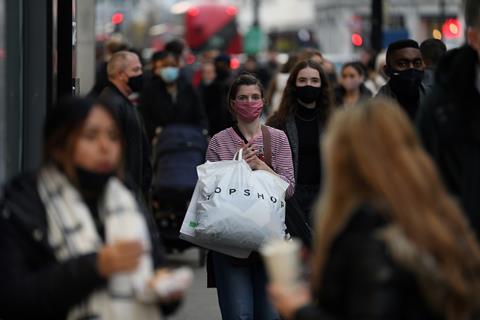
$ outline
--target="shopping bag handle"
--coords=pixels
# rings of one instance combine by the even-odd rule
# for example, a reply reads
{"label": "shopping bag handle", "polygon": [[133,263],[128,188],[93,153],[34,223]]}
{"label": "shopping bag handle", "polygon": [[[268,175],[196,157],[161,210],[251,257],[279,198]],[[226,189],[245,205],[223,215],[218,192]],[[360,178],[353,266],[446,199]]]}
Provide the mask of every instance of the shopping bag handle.
{"label": "shopping bag handle", "polygon": [[243,160],[243,148],[240,148],[235,154],[233,158],[233,160]]}

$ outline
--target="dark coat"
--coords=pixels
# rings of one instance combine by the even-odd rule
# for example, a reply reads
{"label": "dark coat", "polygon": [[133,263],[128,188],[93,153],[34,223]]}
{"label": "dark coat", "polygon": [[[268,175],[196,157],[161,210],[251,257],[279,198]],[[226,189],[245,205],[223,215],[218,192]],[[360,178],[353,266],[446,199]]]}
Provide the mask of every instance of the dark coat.
{"label": "dark coat", "polygon": [[[301,187],[297,182],[295,194],[289,199],[287,199],[286,216],[286,225],[289,232],[292,237],[300,238],[306,247],[311,248],[312,236],[312,221],[311,206],[318,190],[314,192],[305,190],[297,191]],[[290,114],[283,123],[277,121],[275,117],[268,120],[266,124],[280,130],[284,131],[288,139],[291,149],[294,171],[295,182],[298,181],[299,151],[299,139],[297,126],[294,114]],[[319,131],[321,135],[323,126],[319,116],[318,118]]]}
{"label": "dark coat", "polygon": [[[48,231],[46,211],[38,193],[36,174],[24,174],[11,181],[6,187],[1,201],[0,232],[0,292],[0,319],[65,319],[69,309],[78,304],[96,290],[106,286],[106,280],[97,272],[97,254],[82,255],[64,262],[58,262],[54,255],[54,250],[48,243]],[[149,227],[153,247],[152,254],[154,265],[159,266],[164,264],[162,246],[155,225],[149,214],[145,213],[145,218]]]}
{"label": "dark coat", "polygon": [[397,95],[393,90],[391,86],[389,81],[383,86],[382,86],[375,97],[384,97],[392,99],[396,101],[401,105],[403,109],[408,115],[412,121],[415,121],[418,111],[420,105],[424,99],[426,94],[426,90],[423,84],[420,85],[419,90],[419,95],[418,102],[413,108],[410,106],[406,106],[402,105]]}
{"label": "dark coat", "polygon": [[[406,320],[424,320],[443,319],[436,315],[419,288],[418,277],[412,272],[403,267],[403,263],[399,261],[399,255],[392,253],[392,248],[396,245],[406,243],[402,233],[385,220],[376,210],[369,206],[362,206],[356,210],[345,228],[333,242],[324,270],[323,281],[319,295],[317,304],[306,306],[296,312],[295,320],[305,320],[322,319],[329,320],[340,319],[345,320],[349,319]],[[422,252],[409,243],[397,251],[409,257],[417,257]]]}
{"label": "dark coat", "polygon": [[108,85],[109,81],[108,79],[107,68],[108,63],[104,61],[103,61],[98,64],[97,64],[95,77],[95,81],[94,85],[91,90],[88,94],[89,97],[93,99],[97,98],[101,93],[104,88]]}
{"label": "dark coat", "polygon": [[430,153],[437,165],[445,183],[452,195],[458,198],[477,236],[480,237],[480,198],[479,194],[480,186],[480,95],[478,90],[475,86],[478,61],[478,54],[468,46],[449,51],[438,66],[436,84],[432,91],[425,99],[418,114],[417,123],[418,132],[426,150]]}
{"label": "dark coat", "polygon": [[144,129],[143,122],[137,110],[131,103],[128,98],[123,95],[111,82],[107,87],[104,88],[99,97],[99,101],[111,107],[115,113],[121,127],[121,133],[125,141],[124,151],[125,167],[125,171],[130,180],[131,178],[136,186],[142,190],[144,194],[148,194],[152,178],[152,167],[149,159],[150,155],[150,146]]}
{"label": "dark coat", "polygon": [[[284,131],[288,139],[291,148],[293,164],[294,166],[295,181],[298,181],[297,177],[298,173],[299,153],[299,142],[297,126],[295,119],[295,114],[291,114],[286,117],[286,120],[282,123],[278,122],[275,118],[269,119],[266,124],[277,129]],[[319,131],[321,136],[323,129],[324,125],[321,123],[321,119],[322,118],[318,117],[319,123]]]}
{"label": "dark coat", "polygon": [[279,126],[278,130],[279,129],[283,130],[288,138],[291,149],[294,168],[294,175],[297,182],[299,154],[299,148],[298,133],[294,115],[289,115],[286,120],[285,124],[283,126]]}
{"label": "dark coat", "polygon": [[209,125],[209,135],[212,136],[221,131],[230,127],[234,126],[235,123],[233,117],[230,112],[228,106],[228,94],[231,82],[230,78],[217,77],[213,83],[203,89],[203,102],[208,119]]}
{"label": "dark coat", "polygon": [[208,121],[203,106],[197,93],[191,84],[181,78],[177,79],[177,90],[176,101],[173,101],[172,97],[167,91],[165,82],[159,76],[153,76],[146,85],[142,93],[140,111],[143,116],[149,141],[152,141],[157,127],[163,127],[173,124],[185,124],[197,126],[203,129],[208,129]]}

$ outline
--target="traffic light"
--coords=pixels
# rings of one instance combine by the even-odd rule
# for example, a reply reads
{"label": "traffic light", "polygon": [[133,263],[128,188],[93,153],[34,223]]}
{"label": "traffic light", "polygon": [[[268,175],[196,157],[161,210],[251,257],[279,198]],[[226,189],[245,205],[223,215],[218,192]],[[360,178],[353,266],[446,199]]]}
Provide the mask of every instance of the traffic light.
{"label": "traffic light", "polygon": [[237,58],[232,58],[230,62],[230,68],[234,70],[238,69],[239,68],[241,64],[239,59]]}
{"label": "traffic light", "polygon": [[197,17],[200,13],[200,9],[197,7],[191,7],[187,12],[187,14],[191,17]]}
{"label": "traffic light", "polygon": [[445,21],[442,26],[442,32],[443,36],[447,39],[453,39],[460,38],[461,36],[461,25],[458,19],[450,18]]}
{"label": "traffic light", "polygon": [[124,21],[124,17],[123,13],[119,12],[115,12],[112,16],[111,21],[114,26],[119,25]]}
{"label": "traffic light", "polygon": [[234,16],[236,15],[238,10],[237,9],[236,7],[232,6],[228,6],[225,10],[228,15],[230,16]]}
{"label": "traffic light", "polygon": [[359,47],[363,46],[364,42],[364,40],[361,34],[357,33],[353,33],[351,37],[351,41],[352,43],[355,47]]}
{"label": "traffic light", "polygon": [[122,24],[124,20],[124,14],[121,12],[116,12],[112,15],[111,20],[111,22],[114,28],[114,32],[116,33],[120,32],[121,28],[120,30]]}

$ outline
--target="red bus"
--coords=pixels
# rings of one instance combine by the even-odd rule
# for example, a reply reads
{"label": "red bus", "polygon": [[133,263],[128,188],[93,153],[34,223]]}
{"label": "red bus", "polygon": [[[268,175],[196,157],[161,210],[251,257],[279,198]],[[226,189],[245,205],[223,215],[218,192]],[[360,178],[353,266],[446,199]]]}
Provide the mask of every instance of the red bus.
{"label": "red bus", "polygon": [[188,45],[195,54],[206,50],[216,49],[229,54],[238,54],[242,52],[242,39],[238,31],[237,22],[236,20],[238,9],[234,6],[211,4],[195,5],[190,7],[186,12],[184,16],[185,26],[185,33],[184,38]]}

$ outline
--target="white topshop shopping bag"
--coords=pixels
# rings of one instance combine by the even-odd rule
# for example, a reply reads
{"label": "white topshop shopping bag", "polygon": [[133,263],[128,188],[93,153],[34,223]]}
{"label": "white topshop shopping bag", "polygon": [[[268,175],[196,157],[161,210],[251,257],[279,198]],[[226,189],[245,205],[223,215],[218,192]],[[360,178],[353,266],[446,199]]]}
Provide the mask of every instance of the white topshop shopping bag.
{"label": "white topshop shopping bag", "polygon": [[279,177],[264,170],[258,170],[252,171],[248,164],[242,159],[241,149],[238,154],[238,159],[206,163],[197,167],[198,181],[180,232],[180,238],[206,248],[239,258],[246,258],[254,250],[258,250],[263,243],[276,238],[281,240],[285,234],[285,192],[288,187],[288,183]]}

